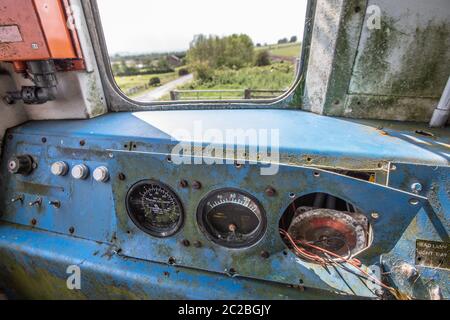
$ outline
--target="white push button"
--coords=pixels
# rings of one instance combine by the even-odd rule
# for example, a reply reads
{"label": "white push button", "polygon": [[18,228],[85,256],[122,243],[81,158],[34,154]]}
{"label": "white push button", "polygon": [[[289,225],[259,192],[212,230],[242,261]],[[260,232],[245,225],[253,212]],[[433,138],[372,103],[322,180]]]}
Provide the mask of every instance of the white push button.
{"label": "white push button", "polygon": [[69,169],[67,164],[66,163],[62,161],[60,161],[53,163],[51,166],[51,171],[53,175],[59,176],[63,176],[67,174],[68,170]]}
{"label": "white push button", "polygon": [[107,168],[103,166],[96,168],[93,173],[93,176],[96,181],[101,182],[107,182],[109,179],[109,172]]}
{"label": "white push button", "polygon": [[87,178],[89,174],[89,169],[86,165],[82,164],[81,164],[73,167],[71,173],[73,177],[73,178],[77,179],[82,180]]}

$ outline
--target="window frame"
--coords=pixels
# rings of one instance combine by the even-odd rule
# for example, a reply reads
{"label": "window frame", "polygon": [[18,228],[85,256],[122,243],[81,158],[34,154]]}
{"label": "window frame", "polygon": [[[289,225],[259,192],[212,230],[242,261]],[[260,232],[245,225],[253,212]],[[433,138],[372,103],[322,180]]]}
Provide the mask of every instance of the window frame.
{"label": "window frame", "polygon": [[105,95],[109,110],[114,112],[129,111],[164,110],[188,110],[211,109],[301,109],[302,102],[294,106],[290,104],[295,95],[303,97],[304,85],[304,80],[306,76],[312,32],[313,28],[315,11],[317,0],[307,0],[307,5],[303,37],[301,51],[299,54],[300,62],[297,66],[296,72],[296,76],[290,88],[282,95],[278,97],[270,99],[260,99],[216,100],[189,100],[167,101],[157,101],[143,102],[134,100],[126,95],[119,87],[116,82],[114,76],[101,21],[97,0],[81,0],[82,7],[85,15],[87,28],[91,38],[93,49],[99,69]]}

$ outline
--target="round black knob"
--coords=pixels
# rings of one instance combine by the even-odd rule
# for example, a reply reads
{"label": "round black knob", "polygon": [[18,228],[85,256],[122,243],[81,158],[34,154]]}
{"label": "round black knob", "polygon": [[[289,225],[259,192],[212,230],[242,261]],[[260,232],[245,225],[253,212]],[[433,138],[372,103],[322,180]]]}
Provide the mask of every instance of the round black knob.
{"label": "round black knob", "polygon": [[17,156],[13,156],[8,162],[8,169],[10,173],[17,174],[28,175],[33,169],[33,160],[31,156],[27,155],[19,155]]}

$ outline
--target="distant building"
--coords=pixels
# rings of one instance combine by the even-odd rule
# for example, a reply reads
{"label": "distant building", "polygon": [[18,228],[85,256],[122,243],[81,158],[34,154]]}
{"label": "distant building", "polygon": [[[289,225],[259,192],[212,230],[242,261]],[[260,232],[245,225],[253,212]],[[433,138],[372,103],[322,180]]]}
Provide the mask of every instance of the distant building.
{"label": "distant building", "polygon": [[171,67],[178,67],[182,65],[182,60],[178,57],[174,55],[170,55],[166,57],[167,61]]}

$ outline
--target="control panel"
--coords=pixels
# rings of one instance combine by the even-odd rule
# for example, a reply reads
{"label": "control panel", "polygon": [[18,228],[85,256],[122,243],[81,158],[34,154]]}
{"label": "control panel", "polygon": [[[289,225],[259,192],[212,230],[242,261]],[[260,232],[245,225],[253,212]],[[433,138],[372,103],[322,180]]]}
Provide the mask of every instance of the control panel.
{"label": "control panel", "polygon": [[344,174],[323,168],[280,163],[277,175],[261,175],[261,163],[231,163],[212,166],[205,164],[175,164],[172,158],[173,143],[161,142],[156,149],[153,140],[124,136],[117,139],[94,135],[88,138],[71,135],[45,135],[20,131],[10,132],[4,154],[8,160],[2,170],[1,193],[0,200],[4,209],[1,218],[5,222],[107,244],[120,256],[241,277],[269,281],[292,286],[302,286],[365,297],[378,297],[383,287],[380,262],[381,255],[394,252],[410,226],[429,204],[428,198],[416,190],[404,190],[403,164],[392,164],[396,169],[390,173],[394,187],[372,182],[372,173]]}

